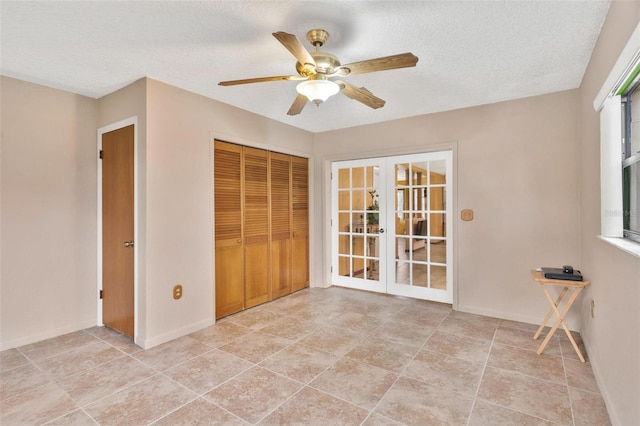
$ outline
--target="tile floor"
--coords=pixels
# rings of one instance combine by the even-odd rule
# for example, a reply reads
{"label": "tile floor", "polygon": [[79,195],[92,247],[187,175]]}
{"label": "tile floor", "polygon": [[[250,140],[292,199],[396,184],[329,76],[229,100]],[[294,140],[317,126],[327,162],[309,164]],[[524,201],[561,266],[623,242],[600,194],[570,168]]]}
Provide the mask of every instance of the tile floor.
{"label": "tile floor", "polygon": [[332,287],[328,289],[309,289],[227,318],[210,327],[148,350],[142,350],[121,335],[104,328],[91,328],[0,353],[0,425],[110,425],[249,424],[346,425],[607,425],[610,421],[589,364],[580,363],[566,336],[557,333],[542,356],[536,355],[537,342],[531,339],[537,326],[451,311],[450,306]]}

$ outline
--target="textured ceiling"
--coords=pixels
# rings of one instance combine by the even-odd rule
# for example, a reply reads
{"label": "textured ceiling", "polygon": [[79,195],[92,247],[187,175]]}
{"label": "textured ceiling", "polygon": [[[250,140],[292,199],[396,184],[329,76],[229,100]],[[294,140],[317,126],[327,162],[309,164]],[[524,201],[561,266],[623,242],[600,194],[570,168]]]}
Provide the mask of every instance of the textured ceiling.
{"label": "textured ceiling", "polygon": [[[282,1],[85,1],[1,1],[0,6],[1,74],[96,98],[99,98],[146,76],[312,132],[335,129],[578,88],[608,9],[609,1]],[[309,103],[299,116],[285,115],[297,93],[293,80],[225,87],[217,86],[218,81],[267,76],[295,74],[295,59],[271,34],[279,30],[294,34],[311,51],[305,36],[308,29],[324,28],[331,34],[323,50],[337,55],[343,64],[410,51],[420,58],[417,67],[350,76],[344,80],[367,89],[388,102],[382,109],[373,110],[338,93],[319,107]]]}

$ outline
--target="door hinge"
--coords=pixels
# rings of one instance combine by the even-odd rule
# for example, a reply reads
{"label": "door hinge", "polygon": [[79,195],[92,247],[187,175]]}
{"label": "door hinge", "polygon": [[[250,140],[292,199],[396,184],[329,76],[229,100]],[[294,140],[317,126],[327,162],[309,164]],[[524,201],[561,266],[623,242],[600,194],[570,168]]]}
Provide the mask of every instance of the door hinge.
{"label": "door hinge", "polygon": [[99,153],[99,159],[103,159],[103,150],[100,150]]}
{"label": "door hinge", "polygon": [[102,299],[103,299],[103,290],[100,290],[99,293],[99,298]]}
{"label": "door hinge", "polygon": [[333,266],[331,266],[331,273],[333,273]]}

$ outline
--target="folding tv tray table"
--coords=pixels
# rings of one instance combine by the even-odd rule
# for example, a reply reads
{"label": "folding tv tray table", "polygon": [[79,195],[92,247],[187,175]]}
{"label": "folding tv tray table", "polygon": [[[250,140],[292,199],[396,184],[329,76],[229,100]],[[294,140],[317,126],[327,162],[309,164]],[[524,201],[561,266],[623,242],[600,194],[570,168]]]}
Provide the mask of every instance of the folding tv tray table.
{"label": "folding tv tray table", "polygon": [[[555,312],[557,319],[538,349],[537,354],[541,354],[557,329],[561,324],[581,362],[586,362],[570,332],[564,320],[566,315],[582,289],[591,284],[587,281],[577,281],[554,279],[545,278],[543,271],[531,270],[532,277],[541,287],[547,299],[551,305],[551,308],[532,339],[537,340],[553,313]],[[554,301],[547,287],[548,285],[559,286],[563,287],[558,298]],[[562,310],[559,310],[559,306],[568,292],[571,288],[571,292]]]}

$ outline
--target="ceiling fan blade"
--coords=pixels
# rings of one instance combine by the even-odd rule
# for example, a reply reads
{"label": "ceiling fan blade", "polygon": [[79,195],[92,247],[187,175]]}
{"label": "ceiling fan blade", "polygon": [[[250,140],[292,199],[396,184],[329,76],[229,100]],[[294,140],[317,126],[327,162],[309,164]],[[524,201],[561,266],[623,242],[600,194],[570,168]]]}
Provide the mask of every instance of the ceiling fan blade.
{"label": "ceiling fan blade", "polygon": [[245,84],[254,83],[275,81],[292,80],[306,80],[306,77],[294,76],[272,76],[270,77],[265,77],[245,79],[226,81],[219,82],[218,85],[223,86],[227,86]]}
{"label": "ceiling fan blade", "polygon": [[358,88],[350,84],[346,83],[342,81],[334,81],[341,86],[341,92],[348,97],[352,99],[360,102],[374,109],[382,108],[385,105],[386,101],[382,99],[377,97],[363,87],[364,88]]}
{"label": "ceiling fan blade", "polygon": [[307,102],[307,98],[305,95],[299,94],[298,94],[290,108],[288,112],[286,113],[289,115],[295,115],[300,114]]}
{"label": "ceiling fan blade", "polygon": [[276,32],[272,34],[286,49],[290,51],[300,64],[310,64],[316,66],[315,60],[299,41],[295,35],[283,32]]}
{"label": "ceiling fan blade", "polygon": [[346,68],[350,70],[349,75],[359,74],[387,70],[410,67],[416,66],[419,58],[411,53],[400,54],[357,62],[344,65],[339,68],[341,70]]}

